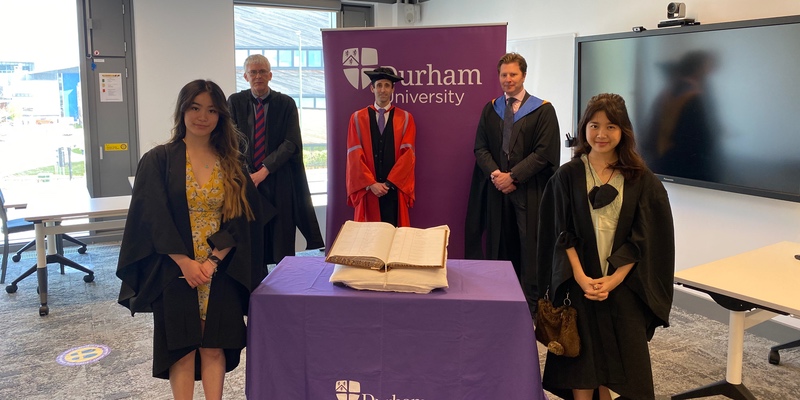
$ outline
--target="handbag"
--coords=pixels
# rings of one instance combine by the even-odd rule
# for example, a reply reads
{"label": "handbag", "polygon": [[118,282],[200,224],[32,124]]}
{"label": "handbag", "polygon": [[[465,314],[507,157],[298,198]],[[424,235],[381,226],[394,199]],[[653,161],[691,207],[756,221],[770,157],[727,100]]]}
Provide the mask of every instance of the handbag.
{"label": "handbag", "polygon": [[580,351],[580,338],[578,334],[577,323],[577,310],[571,306],[571,302],[568,292],[562,306],[554,307],[549,298],[549,288],[544,298],[539,299],[535,319],[535,333],[536,339],[547,347],[548,351],[554,354],[567,357],[575,357],[579,355]]}

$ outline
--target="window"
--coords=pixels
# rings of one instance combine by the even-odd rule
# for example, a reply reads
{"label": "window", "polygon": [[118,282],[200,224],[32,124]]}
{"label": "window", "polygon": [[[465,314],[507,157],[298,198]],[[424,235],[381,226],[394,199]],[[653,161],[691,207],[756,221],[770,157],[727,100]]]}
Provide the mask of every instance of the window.
{"label": "window", "polygon": [[310,67],[323,68],[322,59],[322,50],[309,50],[307,53],[308,62],[307,60],[307,66]]}
{"label": "window", "polygon": [[293,63],[292,50],[279,50],[278,52],[277,67],[292,67]]}
{"label": "window", "polygon": [[[33,2],[19,0],[4,2],[0,20],[0,37],[4,37],[0,52],[0,181],[6,195],[13,193],[24,199],[49,191],[55,185],[85,191],[86,185],[84,149],[85,145],[81,104],[79,64],[79,46],[76,3],[57,0],[45,0]],[[43,35],[38,30],[44,26],[57,35]]]}
{"label": "window", "polygon": [[249,54],[262,54],[270,60],[273,74],[269,87],[293,98],[297,104],[304,147],[304,161],[314,204],[324,204],[327,187],[327,143],[324,77],[322,50],[321,29],[336,28],[335,13],[328,11],[305,10],[258,6],[235,5],[234,10],[237,92],[250,87],[243,76],[243,62]]}

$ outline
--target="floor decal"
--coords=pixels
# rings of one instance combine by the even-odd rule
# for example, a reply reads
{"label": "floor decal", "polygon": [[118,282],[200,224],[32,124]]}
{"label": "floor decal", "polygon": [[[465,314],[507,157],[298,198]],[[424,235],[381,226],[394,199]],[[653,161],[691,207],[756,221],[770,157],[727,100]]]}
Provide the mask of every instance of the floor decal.
{"label": "floor decal", "polygon": [[105,357],[110,353],[110,349],[107,346],[95,344],[90,344],[73,348],[66,351],[59,355],[56,360],[59,364],[67,366],[75,366],[88,364],[96,362]]}

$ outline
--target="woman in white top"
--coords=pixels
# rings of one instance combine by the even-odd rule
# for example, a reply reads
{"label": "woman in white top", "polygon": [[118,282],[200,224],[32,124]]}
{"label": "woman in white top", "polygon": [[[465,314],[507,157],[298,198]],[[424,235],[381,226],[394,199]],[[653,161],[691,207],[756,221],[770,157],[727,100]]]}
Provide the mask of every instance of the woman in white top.
{"label": "woman in white top", "polygon": [[610,400],[612,390],[624,399],[655,399],[648,343],[657,326],[667,326],[673,296],[674,252],[673,222],[667,194],[662,185],[637,153],[632,126],[623,98],[615,94],[600,94],[590,100],[579,124],[578,142],[572,160],[560,167],[546,187],[541,207],[538,246],[538,284],[540,296],[547,297],[559,307],[567,296],[577,311],[577,324],[581,343],[580,354],[573,358],[548,353],[543,380],[544,389],[567,399],[591,399],[597,390],[600,399]]}

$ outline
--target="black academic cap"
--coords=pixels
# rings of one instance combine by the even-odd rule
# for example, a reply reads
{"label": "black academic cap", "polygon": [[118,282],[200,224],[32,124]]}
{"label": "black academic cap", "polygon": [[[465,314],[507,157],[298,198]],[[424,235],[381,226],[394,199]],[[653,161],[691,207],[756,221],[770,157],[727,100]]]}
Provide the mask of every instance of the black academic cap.
{"label": "black academic cap", "polygon": [[370,79],[373,84],[376,80],[387,79],[394,83],[403,80],[403,78],[395,75],[393,69],[386,67],[375,68],[373,71],[366,71],[364,72]]}

